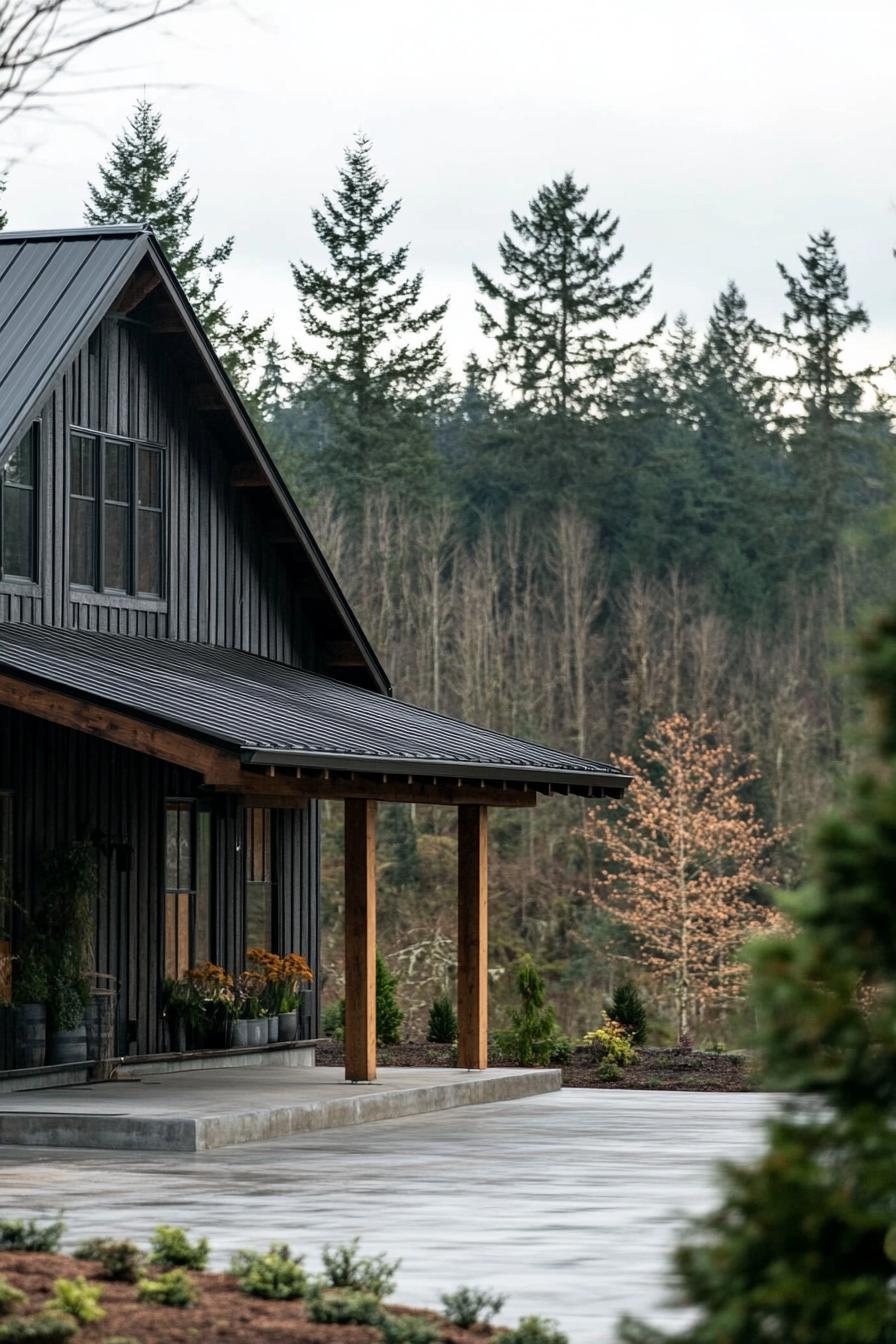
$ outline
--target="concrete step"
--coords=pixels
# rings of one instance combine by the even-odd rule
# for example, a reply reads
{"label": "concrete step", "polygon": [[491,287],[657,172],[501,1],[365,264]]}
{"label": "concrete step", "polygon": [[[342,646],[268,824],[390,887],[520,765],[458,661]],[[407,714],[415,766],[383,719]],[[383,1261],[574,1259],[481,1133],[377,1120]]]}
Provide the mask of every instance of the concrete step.
{"label": "concrete step", "polygon": [[0,1110],[0,1145],[186,1152],[196,1152],[242,1143],[263,1141],[300,1133],[405,1117],[462,1106],[513,1100],[560,1089],[560,1070],[487,1069],[480,1072],[442,1069],[381,1069],[375,1084],[346,1084],[341,1069],[324,1067],[300,1068],[257,1066],[245,1071],[233,1067],[130,1078],[82,1086],[62,1087],[6,1097]]}

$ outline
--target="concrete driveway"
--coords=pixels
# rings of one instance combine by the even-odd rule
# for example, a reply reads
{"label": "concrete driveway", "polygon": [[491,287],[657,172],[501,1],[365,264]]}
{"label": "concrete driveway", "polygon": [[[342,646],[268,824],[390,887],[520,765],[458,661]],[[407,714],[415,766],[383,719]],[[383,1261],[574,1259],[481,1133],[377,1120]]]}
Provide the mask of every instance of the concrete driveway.
{"label": "concrete driveway", "polygon": [[537,1312],[557,1318],[576,1344],[610,1344],[615,1319],[626,1310],[672,1325],[677,1317],[665,1304],[665,1263],[681,1214],[701,1212],[713,1203],[712,1167],[720,1159],[747,1159],[761,1144],[760,1124],[775,1104],[771,1098],[753,1095],[570,1090],[538,1097],[198,1153],[172,1155],[27,1148],[0,1149],[0,1202],[6,1216],[65,1210],[71,1244],[87,1235],[130,1237],[145,1243],[156,1223],[178,1223],[210,1238],[220,1267],[239,1246],[263,1247],[271,1240],[288,1241],[316,1269],[322,1245],[360,1235],[365,1249],[402,1257],[397,1298],[408,1303],[438,1305],[438,1294],[464,1283],[495,1289],[508,1297],[502,1321]]}

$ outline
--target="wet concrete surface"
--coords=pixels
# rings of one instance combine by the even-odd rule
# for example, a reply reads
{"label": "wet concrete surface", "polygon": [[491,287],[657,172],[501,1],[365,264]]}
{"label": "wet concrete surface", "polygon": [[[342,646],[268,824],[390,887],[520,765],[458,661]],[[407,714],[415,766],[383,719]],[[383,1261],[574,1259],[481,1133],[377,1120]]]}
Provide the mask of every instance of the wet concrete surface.
{"label": "wet concrete surface", "polygon": [[632,1311],[660,1324],[682,1319],[666,1304],[665,1267],[682,1215],[703,1212],[714,1203],[713,1167],[721,1159],[748,1159],[761,1145],[761,1123],[776,1103],[764,1095],[571,1090],[538,1097],[285,1138],[203,1153],[161,1154],[25,1148],[0,1148],[0,1204],[6,1217],[65,1210],[69,1245],[88,1235],[131,1237],[144,1244],[158,1222],[177,1223],[211,1239],[215,1266],[225,1267],[231,1251],[284,1239],[316,1270],[322,1245],[360,1236],[368,1252],[385,1251],[402,1259],[396,1298],[409,1303],[438,1305],[438,1294],[464,1283],[494,1289],[507,1296],[502,1322],[533,1313],[555,1316],[575,1344],[610,1344],[618,1314]]}

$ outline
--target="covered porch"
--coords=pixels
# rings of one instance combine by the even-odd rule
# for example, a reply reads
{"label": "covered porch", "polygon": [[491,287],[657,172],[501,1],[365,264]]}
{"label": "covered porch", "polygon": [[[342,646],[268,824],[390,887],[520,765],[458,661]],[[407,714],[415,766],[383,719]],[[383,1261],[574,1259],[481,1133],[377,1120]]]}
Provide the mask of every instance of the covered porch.
{"label": "covered porch", "polygon": [[[457,952],[458,1065],[463,1070],[486,1070],[488,1037],[488,813],[492,807],[530,808],[549,795],[574,793],[589,798],[621,795],[629,779],[611,765],[587,761],[469,725],[355,686],[233,650],[69,630],[7,625],[0,628],[0,706],[193,774],[200,794],[232,816],[246,809],[264,809],[287,818],[324,799],[343,801],[345,812],[345,1078],[352,1083],[372,1083],[377,1077],[375,986],[376,922],[376,819],[378,802],[450,806],[458,809]],[[225,870],[226,846],[217,847],[224,904],[234,881]],[[225,832],[228,846],[238,830]]]}

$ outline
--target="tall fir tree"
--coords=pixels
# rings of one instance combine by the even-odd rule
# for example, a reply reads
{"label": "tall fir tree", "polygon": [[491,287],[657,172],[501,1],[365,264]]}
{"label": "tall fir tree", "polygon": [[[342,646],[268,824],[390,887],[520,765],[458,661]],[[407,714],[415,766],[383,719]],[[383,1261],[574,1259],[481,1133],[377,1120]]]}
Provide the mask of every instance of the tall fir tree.
{"label": "tall fir tree", "polygon": [[588,186],[580,186],[571,173],[539,189],[526,214],[511,212],[512,232],[505,232],[499,244],[502,279],[493,279],[477,265],[472,268],[482,299],[476,304],[483,332],[496,343],[491,369],[525,405],[568,421],[598,412],[612,396],[613,387],[634,354],[657,336],[661,322],[644,335],[626,341],[620,338],[619,325],[640,316],[651,302],[650,265],[630,280],[617,280],[615,273],[625,251],[616,240],[619,220],[608,211],[585,209]]}
{"label": "tall fir tree", "polygon": [[291,266],[307,343],[296,343],[292,354],[305,371],[308,385],[329,407],[337,433],[325,463],[327,483],[337,488],[347,504],[357,504],[367,489],[390,486],[421,492],[431,479],[434,460],[431,426],[426,417],[445,395],[446,381],[441,325],[448,301],[429,307],[421,306],[423,275],[407,271],[409,245],[387,250],[382,239],[400,211],[401,199],[386,200],[387,181],[378,175],[372,162],[370,141],[361,134],[346,151],[336,191],[312,212],[313,227],[329,258],[322,268],[304,260]]}
{"label": "tall fir tree", "polygon": [[869,319],[863,306],[851,300],[845,266],[839,258],[833,234],[826,230],[811,236],[797,273],[778,263],[778,270],[785,283],[787,303],[780,332],[767,333],[767,341],[790,362],[783,383],[783,416],[788,432],[789,459],[793,470],[793,505],[799,534],[804,539],[803,560],[814,570],[827,565],[836,554],[838,538],[865,494],[864,480],[875,473],[879,424],[867,417],[863,403],[875,370],[865,369],[851,372],[846,369],[845,344],[851,333],[867,329]]}
{"label": "tall fir tree", "polygon": [[106,158],[98,167],[98,182],[89,184],[84,216],[87,224],[148,224],[155,232],[174,271],[230,376],[243,390],[248,385],[271,322],[252,323],[246,313],[235,319],[224,299],[222,266],[230,259],[235,241],[232,235],[206,251],[204,238],[191,238],[198,195],[191,187],[189,174],[174,175],[179,153],[171,149],[162,129],[161,114],[146,100],[141,98]]}
{"label": "tall fir tree", "polygon": [[[4,206],[0,203],[0,231],[6,229],[8,222],[8,215]],[[7,187],[7,178],[4,173],[0,178],[0,201],[4,197]]]}

